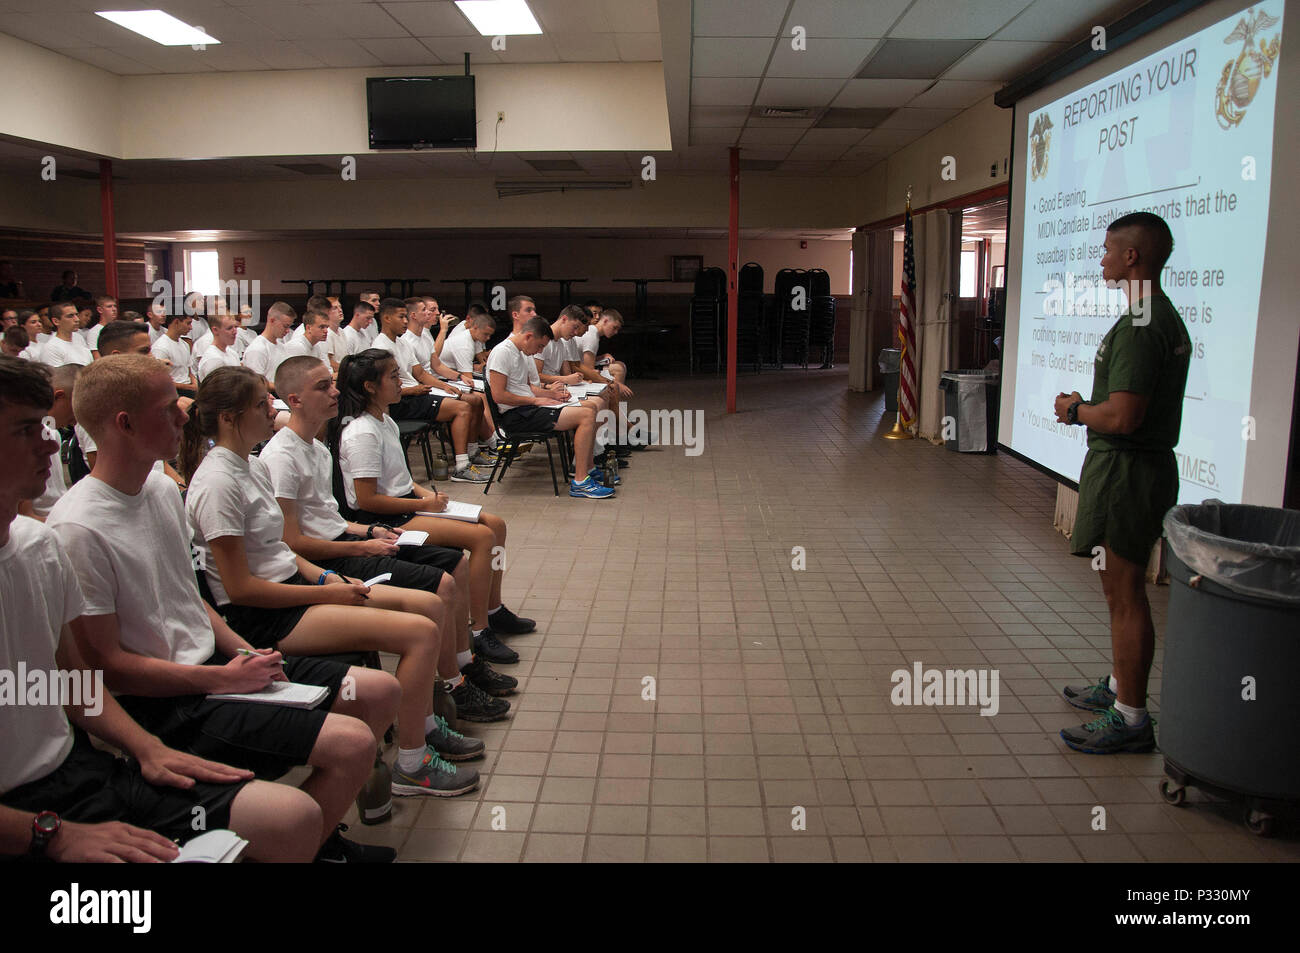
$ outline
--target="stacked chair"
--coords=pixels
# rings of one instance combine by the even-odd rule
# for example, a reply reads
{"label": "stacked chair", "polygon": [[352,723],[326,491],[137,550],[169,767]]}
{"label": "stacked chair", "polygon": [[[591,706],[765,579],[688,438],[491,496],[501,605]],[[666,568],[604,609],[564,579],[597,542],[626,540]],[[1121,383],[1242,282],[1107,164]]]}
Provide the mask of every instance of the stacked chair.
{"label": "stacked chair", "polygon": [[722,268],[710,267],[701,270],[696,279],[694,293],[690,301],[690,369],[692,373],[711,365],[715,373],[721,368],[721,334],[726,304],[726,278]]}
{"label": "stacked chair", "polygon": [[739,270],[738,287],[738,314],[737,365],[753,363],[756,371],[761,371],[765,339],[765,300],[763,294],[764,273],[762,267],[755,262],[748,262]]}
{"label": "stacked chair", "polygon": [[802,269],[781,269],[776,277],[775,307],[780,328],[778,366],[783,366],[787,362],[801,365],[807,369],[811,308],[808,273]]}
{"label": "stacked chair", "polygon": [[[814,354],[820,353],[821,361],[820,369],[827,369],[833,366],[835,347],[836,300],[830,293],[830,281],[828,273],[823,269],[813,269],[808,271],[808,299],[810,318],[808,343]],[[808,362],[805,355],[805,367]]]}

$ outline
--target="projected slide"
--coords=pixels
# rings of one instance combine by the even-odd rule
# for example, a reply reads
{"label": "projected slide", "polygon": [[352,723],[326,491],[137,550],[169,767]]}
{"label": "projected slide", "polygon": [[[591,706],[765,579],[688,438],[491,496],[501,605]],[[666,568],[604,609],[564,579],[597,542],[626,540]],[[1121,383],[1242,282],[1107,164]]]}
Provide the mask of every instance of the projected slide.
{"label": "projected slide", "polygon": [[1090,394],[1097,345],[1128,304],[1118,292],[1104,288],[1099,267],[1106,226],[1117,217],[1140,209],[1163,216],[1173,232],[1176,248],[1162,276],[1163,289],[1180,312],[1194,345],[1177,454],[1181,480],[1180,503],[1216,497],[1232,503],[1241,501],[1253,362],[1268,211],[1277,77],[1273,68],[1282,46],[1282,2],[1256,5],[1029,113],[1022,157],[1025,162],[1018,324],[1015,335],[1014,405],[1002,439],[1012,449],[1075,481],[1086,451],[1085,429],[1055,423],[1053,401],[1058,392]]}

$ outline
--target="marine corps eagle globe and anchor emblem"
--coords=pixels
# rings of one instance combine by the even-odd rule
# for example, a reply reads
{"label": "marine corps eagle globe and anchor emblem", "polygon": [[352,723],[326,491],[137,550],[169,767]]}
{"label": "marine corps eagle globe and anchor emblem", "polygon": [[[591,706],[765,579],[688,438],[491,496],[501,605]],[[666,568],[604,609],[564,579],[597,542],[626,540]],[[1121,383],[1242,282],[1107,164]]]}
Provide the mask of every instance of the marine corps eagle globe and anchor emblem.
{"label": "marine corps eagle globe and anchor emblem", "polygon": [[1052,123],[1047,113],[1042,111],[1035,120],[1030,135],[1030,168],[1032,181],[1046,176],[1048,167]]}
{"label": "marine corps eagle globe and anchor emblem", "polygon": [[1240,124],[1247,108],[1253,100],[1263,79],[1269,77],[1280,50],[1280,34],[1276,34],[1268,41],[1261,37],[1256,48],[1256,35],[1279,22],[1278,18],[1272,17],[1263,11],[1255,12],[1251,7],[1224,40],[1227,45],[1239,40],[1244,44],[1236,60],[1230,60],[1225,64],[1216,92],[1216,120],[1225,131]]}

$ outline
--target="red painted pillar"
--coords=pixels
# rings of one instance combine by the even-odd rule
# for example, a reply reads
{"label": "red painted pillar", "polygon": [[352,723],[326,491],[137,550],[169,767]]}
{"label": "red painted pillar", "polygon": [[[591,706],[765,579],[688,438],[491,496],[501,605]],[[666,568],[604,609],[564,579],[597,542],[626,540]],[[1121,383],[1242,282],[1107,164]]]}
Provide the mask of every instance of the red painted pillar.
{"label": "red painted pillar", "polygon": [[729,149],[730,197],[727,302],[728,317],[727,324],[726,364],[727,372],[727,413],[736,413],[736,393],[738,314],[739,204],[739,148],[734,146]]}
{"label": "red painted pillar", "polygon": [[105,293],[115,298],[119,296],[112,183],[112,161],[102,158],[99,162],[101,193],[101,211],[103,242],[103,253],[105,272]]}

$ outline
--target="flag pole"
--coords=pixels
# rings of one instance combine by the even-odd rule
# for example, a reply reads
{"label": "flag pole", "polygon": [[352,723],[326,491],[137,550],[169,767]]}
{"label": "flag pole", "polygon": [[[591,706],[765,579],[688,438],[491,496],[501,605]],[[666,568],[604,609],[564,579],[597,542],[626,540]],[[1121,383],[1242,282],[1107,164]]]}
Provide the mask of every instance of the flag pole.
{"label": "flag pole", "polygon": [[[899,334],[902,351],[900,355],[900,374],[897,404],[898,410],[893,428],[883,435],[883,439],[892,440],[912,440],[914,436],[908,429],[903,426],[903,410],[902,361],[906,355],[907,345],[900,326]],[[907,189],[905,208],[907,213],[911,211],[910,200],[912,189],[910,184]]]}

